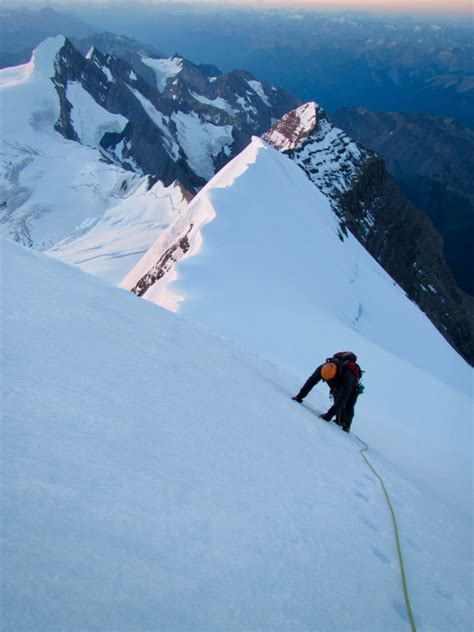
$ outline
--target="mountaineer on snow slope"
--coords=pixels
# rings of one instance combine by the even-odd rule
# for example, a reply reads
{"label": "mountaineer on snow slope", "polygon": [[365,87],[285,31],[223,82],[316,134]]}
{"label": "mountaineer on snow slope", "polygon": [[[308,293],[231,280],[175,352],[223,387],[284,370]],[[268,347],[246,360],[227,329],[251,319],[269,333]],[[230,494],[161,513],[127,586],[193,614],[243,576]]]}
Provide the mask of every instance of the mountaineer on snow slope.
{"label": "mountaineer on snow slope", "polygon": [[357,363],[357,356],[351,352],[338,352],[328,359],[315,370],[297,394],[292,399],[300,403],[321,380],[325,381],[329,386],[333,404],[326,413],[319,416],[328,422],[335,416],[335,421],[345,432],[349,432],[354,415],[354,409],[358,396],[363,392],[364,388],[360,382],[362,375],[362,371]]}

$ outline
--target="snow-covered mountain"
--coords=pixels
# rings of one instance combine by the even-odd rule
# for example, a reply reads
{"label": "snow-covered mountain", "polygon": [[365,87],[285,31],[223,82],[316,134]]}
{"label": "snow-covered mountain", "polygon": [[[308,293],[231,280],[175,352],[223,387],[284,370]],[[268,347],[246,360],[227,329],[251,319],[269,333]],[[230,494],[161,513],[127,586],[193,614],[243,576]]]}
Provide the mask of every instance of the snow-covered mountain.
{"label": "snow-covered mountain", "polygon": [[278,120],[263,136],[267,142],[287,155],[301,167],[311,181],[330,199],[332,207],[341,220],[341,239],[350,230],[390,275],[423,310],[446,338],[470,363],[474,365],[474,316],[455,282],[444,257],[442,240],[426,214],[409,202],[387,171],[383,160],[375,153],[354,142],[347,134],[330,123],[324,111],[313,102],[301,106]]}
{"label": "snow-covered mountain", "polygon": [[[150,52],[129,50],[124,57],[116,57],[92,47],[84,57],[64,38],[60,36],[45,41],[37,48],[28,64],[0,71],[0,115],[2,123],[0,138],[0,233],[74,264],[117,284],[169,224],[173,222],[192,196],[188,191],[205,183],[221,164],[248,142],[252,131],[260,132],[298,100],[243,73],[222,74],[207,67],[199,68],[180,58],[149,57]],[[121,38],[97,36],[94,41],[124,46]]]}
{"label": "snow-covered mountain", "polygon": [[[125,126],[100,138],[100,146],[107,156],[126,167],[157,177],[167,185],[178,179],[187,190],[194,192],[207,182],[223,164],[242,150],[248,143],[252,134],[261,134],[278,118],[300,103],[298,99],[282,90],[258,81],[251,74],[240,71],[223,74],[214,66],[197,66],[181,57],[166,58],[132,50],[119,56],[102,53],[98,47],[91,47],[85,57],[67,40],[57,57],[55,81],[62,103],[59,129],[68,138],[85,142],[71,117],[74,113],[74,89],[83,89],[100,105],[110,112],[123,116],[128,122]],[[110,37],[97,37],[92,41],[105,41],[106,50],[111,48]]]}
{"label": "snow-covered mountain", "polygon": [[55,130],[56,123],[61,120],[61,105],[54,78],[57,74],[57,55],[66,45],[63,37],[48,40],[37,48],[29,64],[0,71],[0,116],[2,123],[0,139],[0,166],[1,234],[32,247],[50,252],[116,284],[156,239],[163,227],[172,222],[190,197],[177,182],[168,186],[106,160],[101,156],[100,143],[102,135],[126,128],[127,120],[119,114],[112,114],[95,102],[79,83],[70,83],[67,94],[71,101],[70,118],[80,142],[68,140]]}
{"label": "snow-covered mountain", "polygon": [[[258,218],[260,197],[243,209],[237,205],[249,182],[266,170],[287,184],[302,173],[282,167],[288,159],[258,141],[221,176],[220,184],[201,194],[201,209],[212,204],[218,215],[204,230],[204,249],[179,267],[182,281],[199,278],[213,260],[222,264],[220,286],[191,283],[197,294],[185,304],[209,302],[211,286],[224,292],[218,317],[247,321],[262,335],[262,320],[272,335],[273,351],[303,368],[296,376],[154,305],[41,254],[4,240],[0,242],[2,283],[2,492],[1,496],[2,624],[8,630],[256,630],[402,632],[409,629],[391,520],[380,484],[361,457],[359,440],[316,417],[329,404],[325,387],[315,389],[304,408],[289,399],[321,356],[350,343],[367,371],[367,392],[361,397],[354,428],[369,445],[368,458],[384,480],[397,516],[411,605],[418,630],[464,632],[472,627],[472,430],[468,398],[461,394],[467,372],[431,325],[351,238],[340,245],[359,258],[347,287],[350,296],[366,291],[358,333],[334,306],[343,303],[335,270],[355,262],[330,264],[338,226],[321,196],[319,220],[298,204],[292,210],[296,226],[313,237],[329,265],[296,271],[290,250],[281,249],[281,262],[265,259],[271,245],[292,244],[295,229],[282,219],[274,193],[272,220]],[[431,343],[438,349],[438,365],[451,365],[456,390],[437,377],[428,355],[420,368],[416,353],[408,361],[367,339],[367,327],[379,329],[382,309],[391,317],[392,335],[399,342],[405,330],[420,339],[414,353]],[[238,212],[254,216],[253,234],[228,227]],[[260,296],[280,309],[259,317]],[[314,290],[302,303],[296,291],[301,280]],[[268,277],[266,284],[253,265],[257,256]],[[310,183],[298,202],[316,195]],[[235,268],[241,272],[242,287],[236,287]],[[218,248],[215,231],[227,239]],[[272,277],[267,262],[277,266]],[[228,313],[222,304],[231,298]]]}

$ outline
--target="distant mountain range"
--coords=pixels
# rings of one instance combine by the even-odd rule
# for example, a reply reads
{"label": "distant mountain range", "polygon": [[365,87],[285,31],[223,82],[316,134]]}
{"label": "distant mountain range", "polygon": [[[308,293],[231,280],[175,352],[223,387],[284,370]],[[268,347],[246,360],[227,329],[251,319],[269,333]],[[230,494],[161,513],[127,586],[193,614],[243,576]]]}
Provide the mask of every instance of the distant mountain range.
{"label": "distant mountain range", "polygon": [[[60,13],[49,8],[38,11],[0,8],[0,62],[3,66],[27,61],[29,52],[46,37],[59,34],[81,38],[106,30],[136,38],[169,57],[177,53],[195,63],[218,64],[222,71],[244,69],[273,85],[280,86],[305,101],[318,101],[329,112],[348,106],[363,106],[375,111],[414,111],[456,118],[474,128],[474,46],[470,27],[447,23],[385,16],[358,15],[354,12],[341,14],[285,9],[264,11],[211,4],[162,3],[119,3],[94,5],[90,3],[73,6],[80,18],[70,13]],[[13,53],[21,55],[15,61]]]}
{"label": "distant mountain range", "polygon": [[79,15],[98,29],[122,33],[153,45],[169,57],[177,52],[196,63],[217,63],[223,71],[241,67],[275,86],[280,86],[296,95],[304,101],[317,101],[329,112],[348,106],[363,106],[376,111],[411,111],[454,117],[474,128],[474,47],[471,26],[467,20],[464,24],[426,18],[402,17],[352,12],[321,12],[296,8],[266,9],[220,6],[216,3],[143,3],[139,11],[135,6],[115,3],[112,10],[83,5]]}
{"label": "distant mountain range", "polygon": [[2,6],[0,10],[0,67],[6,67],[28,62],[33,49],[46,38],[60,34],[84,38],[95,32],[94,28],[71,13],[59,12],[49,7],[42,8],[38,10],[26,8],[17,8]]}

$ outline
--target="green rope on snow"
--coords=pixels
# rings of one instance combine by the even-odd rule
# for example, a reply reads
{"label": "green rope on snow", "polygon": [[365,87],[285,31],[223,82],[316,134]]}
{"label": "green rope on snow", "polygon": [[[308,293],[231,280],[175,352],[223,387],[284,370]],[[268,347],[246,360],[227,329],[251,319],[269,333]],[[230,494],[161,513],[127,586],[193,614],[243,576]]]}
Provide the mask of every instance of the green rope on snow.
{"label": "green rope on snow", "polygon": [[399,564],[403,591],[408,618],[412,632],[416,632],[416,627],[410,603],[406,579],[402,554],[396,517],[387,491],[383,480],[370,463],[365,454],[369,446],[356,435],[356,437],[360,443],[364,446],[360,451],[361,456],[363,457],[366,463],[373,473],[378,479],[382,487],[391,515],[394,531]]}

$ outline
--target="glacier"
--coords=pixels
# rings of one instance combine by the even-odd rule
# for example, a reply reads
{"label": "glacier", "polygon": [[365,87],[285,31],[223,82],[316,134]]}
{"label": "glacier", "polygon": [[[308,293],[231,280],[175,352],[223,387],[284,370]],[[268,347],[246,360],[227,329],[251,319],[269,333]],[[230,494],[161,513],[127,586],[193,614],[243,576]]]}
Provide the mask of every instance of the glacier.
{"label": "glacier", "polygon": [[92,274],[96,274],[112,283],[118,283],[154,242],[163,229],[173,222],[187,203],[188,196],[177,182],[166,187],[159,181],[151,185],[148,177],[104,160],[98,143],[105,132],[121,130],[127,122],[123,116],[112,114],[97,104],[77,82],[68,85],[67,95],[72,105],[72,121],[82,143],[66,139],[53,128],[60,115],[59,99],[52,78],[55,72],[55,60],[65,41],[63,36],[47,40],[37,47],[30,62],[22,67],[0,70],[0,113],[1,123],[0,154],[0,197],[2,212],[0,234],[77,265]]}

